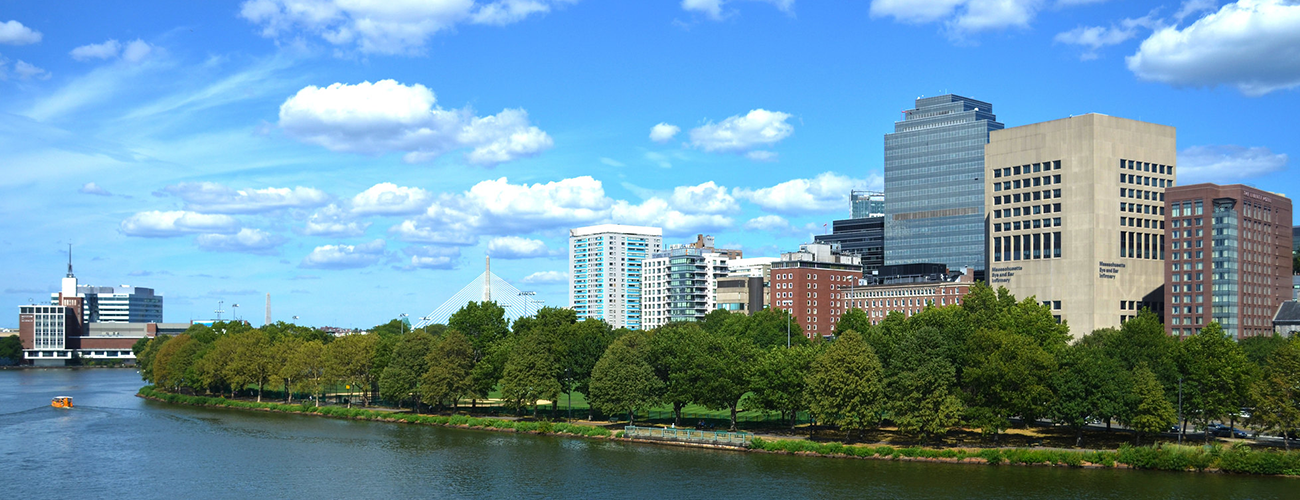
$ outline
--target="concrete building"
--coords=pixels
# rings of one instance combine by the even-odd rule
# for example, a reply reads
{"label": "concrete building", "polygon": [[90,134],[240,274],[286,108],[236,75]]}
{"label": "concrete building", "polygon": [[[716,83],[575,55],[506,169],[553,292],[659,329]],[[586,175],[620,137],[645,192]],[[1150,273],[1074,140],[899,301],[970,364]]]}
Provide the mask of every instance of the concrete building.
{"label": "concrete building", "polygon": [[814,242],[827,244],[838,243],[842,252],[860,255],[865,275],[870,275],[884,265],[884,216],[878,216],[832,221],[832,234],[814,236]]}
{"label": "concrete building", "polygon": [[615,328],[642,329],[642,293],[644,261],[655,253],[662,251],[662,228],[607,224],[574,229],[570,230],[569,245],[570,283],[569,298],[579,321],[589,318],[602,319]]}
{"label": "concrete building", "polygon": [[895,123],[895,131],[885,136],[884,184],[885,188],[884,264],[941,263],[954,270],[969,266],[981,276],[985,268],[985,147],[991,132],[1002,129],[989,103],[954,95],[917,98],[915,109],[904,111],[904,120]]}
{"label": "concrete building", "polygon": [[1211,321],[1217,321],[1227,334],[1240,338],[1273,333],[1272,319],[1280,304],[1292,298],[1290,236],[1293,204],[1288,198],[1243,185],[1223,186],[1205,183],[1171,188],[1165,191],[1165,225],[1167,261],[1164,298],[1169,315],[1166,325],[1167,332],[1181,337],[1194,334]]}
{"label": "concrete building", "polygon": [[[963,272],[913,275],[895,275],[896,280],[885,280],[890,284],[870,285],[862,282],[855,286],[842,284],[837,285],[845,298],[844,311],[853,308],[862,310],[868,314],[873,325],[877,324],[893,311],[909,317],[920,312],[929,306],[945,306],[959,304],[974,283],[973,272],[966,268]],[[916,263],[904,266],[918,266]]]}
{"label": "concrete building", "polygon": [[1278,307],[1272,319],[1273,332],[1288,337],[1293,337],[1300,332],[1300,301],[1292,300],[1281,303]]}
{"label": "concrete building", "polygon": [[710,252],[721,254],[728,259],[738,259],[743,258],[743,251],[739,249],[715,248],[715,238],[710,235],[697,234],[697,241],[685,245],[686,247],[704,250]]}
{"label": "concrete building", "polygon": [[867,191],[851,190],[851,204],[850,219],[858,219],[870,217],[883,217],[885,212],[885,193]]}
{"label": "concrete building", "polygon": [[1176,132],[1172,127],[1097,114],[1089,114],[992,132],[986,150],[985,199],[990,240],[988,247],[989,284],[1008,288],[1018,299],[1033,297],[1052,306],[1053,312],[1065,321],[1076,338],[1100,328],[1116,327],[1145,307],[1163,314],[1165,189],[1175,184]]}
{"label": "concrete building", "polygon": [[809,243],[801,245],[800,251],[783,253],[780,260],[771,265],[771,307],[786,309],[801,326],[806,336],[818,335],[827,336],[832,335],[835,325],[845,308],[846,299],[839,286],[857,282],[862,276],[861,258],[857,255],[842,253],[836,244]]}
{"label": "concrete building", "polygon": [[751,257],[734,259],[728,261],[728,277],[734,277],[738,276],[745,277],[759,277],[763,278],[765,282],[770,282],[771,267],[773,263],[779,261],[779,258],[769,257]]}
{"label": "concrete building", "polygon": [[728,270],[727,277],[718,280],[717,308],[749,315],[771,306],[771,265],[779,258],[765,257],[753,257],[727,260]]}
{"label": "concrete building", "polygon": [[674,321],[701,321],[708,312],[716,308],[719,279],[727,276],[727,255],[686,245],[673,245],[666,251],[657,253],[645,262],[644,270],[643,315],[643,328],[655,328]]}

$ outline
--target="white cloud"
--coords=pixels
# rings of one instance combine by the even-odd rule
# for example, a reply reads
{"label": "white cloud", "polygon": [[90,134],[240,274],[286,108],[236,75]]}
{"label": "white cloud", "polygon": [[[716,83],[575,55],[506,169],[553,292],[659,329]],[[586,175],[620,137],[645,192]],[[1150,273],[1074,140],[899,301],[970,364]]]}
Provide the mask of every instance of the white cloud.
{"label": "white cloud", "polygon": [[[1027,28],[1037,15],[1047,4],[1046,0],[871,0],[870,13],[872,18],[891,17],[900,22],[914,24],[942,22],[952,36],[959,38],[972,33],[1010,28]],[[1065,7],[1095,2],[1084,0],[1057,1],[1058,6]]]}
{"label": "white cloud", "polygon": [[790,223],[784,218],[778,215],[764,215],[751,219],[744,224],[744,229],[777,232],[789,231],[791,227]]}
{"label": "white cloud", "polygon": [[1142,80],[1161,82],[1176,86],[1207,87],[1229,84],[1248,96],[1259,96],[1275,91],[1300,86],[1300,57],[1296,56],[1300,43],[1300,4],[1284,0],[1241,0],[1227,5],[1184,28],[1169,26],[1157,30],[1141,44],[1137,52],[1126,59],[1128,68]]}
{"label": "white cloud", "polygon": [[186,211],[148,211],[135,214],[120,223],[120,230],[124,235],[144,237],[169,237],[200,233],[232,234],[239,231],[239,222],[229,215],[213,214],[204,214]]}
{"label": "white cloud", "polygon": [[[793,134],[793,126],[786,122],[792,115],[756,108],[745,115],[732,116],[718,123],[711,122],[690,131],[690,142],[692,146],[707,152],[748,153],[759,147],[769,147]],[[760,154],[752,159],[764,160],[771,159],[770,155]]]}
{"label": "white cloud", "polygon": [[15,20],[11,20],[0,24],[0,44],[17,45],[21,45],[32,44],[40,42],[42,38],[42,34],[25,26],[21,23]]}
{"label": "white cloud", "polygon": [[363,235],[372,223],[353,220],[350,213],[342,209],[337,204],[331,204],[322,208],[310,216],[301,232],[306,235],[332,237],[354,237]]}
{"label": "white cloud", "polygon": [[385,255],[386,242],[380,238],[369,243],[356,245],[330,245],[318,246],[302,260],[299,267],[322,269],[349,269],[367,267],[376,263]]}
{"label": "white cloud", "polygon": [[112,196],[112,194],[92,181],[83,185],[78,191],[79,193],[96,195],[101,196]]}
{"label": "white cloud", "polygon": [[496,237],[488,242],[487,255],[504,259],[519,259],[543,257],[549,256],[549,251],[544,242],[539,240],[514,236]]}
{"label": "white cloud", "polygon": [[258,213],[291,208],[312,208],[324,205],[330,201],[330,197],[321,190],[299,186],[294,188],[234,189],[218,183],[202,182],[198,183],[182,183],[165,187],[162,191],[178,197],[186,203],[185,209],[198,212],[233,214]]}
{"label": "white cloud", "polygon": [[673,207],[685,213],[702,214],[709,214],[730,213],[738,211],[739,207],[734,197],[729,193],[726,187],[716,185],[712,180],[696,186],[680,186],[675,188],[670,200]]}
{"label": "white cloud", "polygon": [[1199,182],[1235,182],[1244,179],[1284,170],[1289,162],[1288,154],[1274,153],[1267,147],[1246,147],[1231,145],[1215,145],[1213,146],[1193,146],[1180,151],[1178,155],[1178,175],[1180,183],[1184,185]]}
{"label": "white cloud", "polygon": [[325,88],[307,86],[281,104],[278,123],[291,137],[335,151],[375,154],[397,151],[405,152],[404,160],[409,163],[427,161],[453,150],[470,147],[464,158],[471,164],[489,166],[537,154],[553,146],[553,139],[537,127],[530,124],[526,111],[519,109],[506,109],[495,115],[476,117],[471,109],[446,110],[436,105],[435,94],[428,88],[419,84],[408,86],[392,80],[382,80],[375,83],[365,82],[354,85],[335,83]]}
{"label": "white cloud", "polygon": [[[681,8],[689,12],[696,12],[704,15],[713,20],[722,20],[733,13],[724,11],[724,5],[731,2],[733,0],[681,0]],[[794,4],[794,0],[760,0],[773,5],[783,12],[790,13]]]}
{"label": "white cloud", "polygon": [[410,256],[410,260],[407,269],[453,269],[458,262],[460,255],[460,248],[449,248],[425,246],[403,248],[403,252]]}
{"label": "white cloud", "polygon": [[405,220],[389,228],[389,233],[406,242],[438,244],[443,245],[460,245],[465,246],[478,244],[478,235],[467,230],[464,226],[460,224],[449,227],[441,224],[436,220],[425,217],[421,218]]}
{"label": "white cloud", "polygon": [[359,215],[398,215],[418,213],[425,210],[429,205],[432,199],[431,195],[422,188],[398,186],[392,183],[384,183],[377,184],[355,196],[352,200],[352,212]]}
{"label": "white cloud", "polygon": [[529,284],[554,284],[567,282],[568,276],[564,272],[556,271],[539,271],[531,274],[522,279],[521,282]]}
{"label": "white cloud", "polygon": [[598,160],[603,164],[614,167],[624,167],[625,164],[617,160],[610,158],[602,157]]}
{"label": "white cloud", "polygon": [[45,80],[50,78],[51,74],[46,70],[35,66],[19,59],[14,66],[14,71],[21,80]]}
{"label": "white cloud", "polygon": [[1185,0],[1182,4],[1179,10],[1174,16],[1177,23],[1181,24],[1186,18],[1203,12],[1218,10],[1217,0]]}
{"label": "white cloud", "polygon": [[667,235],[685,235],[704,232],[714,232],[731,227],[734,221],[730,217],[714,214],[686,213],[676,209],[663,199],[655,197],[646,200],[638,205],[622,200],[617,201],[612,208],[609,216],[614,223],[657,227],[661,227]]}
{"label": "white cloud", "polygon": [[680,127],[662,122],[652,127],[649,137],[652,141],[660,143],[665,143],[672,139],[676,134],[680,132]]}
{"label": "white cloud", "polygon": [[284,237],[268,233],[259,229],[243,228],[237,233],[231,235],[223,234],[201,234],[195,239],[198,245],[202,250],[225,252],[238,252],[265,255],[277,253],[275,248],[286,241]]}
{"label": "white cloud", "polygon": [[756,189],[737,188],[732,191],[736,197],[746,199],[768,211],[786,214],[822,213],[848,210],[850,206],[850,191],[854,189],[873,189],[879,191],[883,183],[879,177],[874,175],[867,179],[855,179],[830,172],[825,172],[812,179],[795,179],[781,183],[771,187]]}
{"label": "white cloud", "polygon": [[77,47],[70,51],[70,55],[77,61],[87,61],[93,59],[109,59],[117,57],[122,47],[121,43],[115,39],[110,39],[106,41],[98,44],[90,44]]}
{"label": "white cloud", "polygon": [[1138,28],[1152,28],[1159,22],[1151,15],[1140,18],[1127,18],[1109,27],[1094,26],[1088,27],[1081,26],[1071,31],[1059,33],[1054,37],[1054,42],[1081,46],[1086,48],[1081,57],[1084,61],[1098,58],[1097,51],[1103,47],[1116,45],[1136,37],[1138,33]]}
{"label": "white cloud", "polygon": [[504,25],[521,21],[532,15],[547,13],[554,7],[574,0],[500,0],[493,2],[477,2],[471,0],[394,1],[390,0],[250,0],[242,3],[240,16],[261,27],[261,34],[268,38],[300,39],[303,33],[316,35],[336,46],[356,49],[363,53],[390,54],[411,54],[421,52],[430,37],[439,32],[448,30],[461,23]]}

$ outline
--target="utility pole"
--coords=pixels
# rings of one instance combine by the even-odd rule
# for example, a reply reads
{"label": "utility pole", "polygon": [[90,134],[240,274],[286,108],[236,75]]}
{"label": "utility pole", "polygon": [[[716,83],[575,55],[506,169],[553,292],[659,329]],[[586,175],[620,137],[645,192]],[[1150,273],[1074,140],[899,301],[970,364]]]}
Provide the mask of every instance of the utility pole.
{"label": "utility pole", "polygon": [[1183,378],[1180,375],[1178,389],[1178,404],[1179,402],[1178,415],[1179,430],[1178,437],[1178,444],[1182,445],[1183,438],[1185,431],[1185,424],[1183,418],[1183,391],[1182,386],[1183,382]]}

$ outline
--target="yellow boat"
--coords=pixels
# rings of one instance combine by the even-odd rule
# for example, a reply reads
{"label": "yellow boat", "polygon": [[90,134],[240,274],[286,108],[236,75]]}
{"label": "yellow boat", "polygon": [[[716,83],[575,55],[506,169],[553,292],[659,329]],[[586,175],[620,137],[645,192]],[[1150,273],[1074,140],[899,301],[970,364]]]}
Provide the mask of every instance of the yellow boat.
{"label": "yellow boat", "polygon": [[51,405],[56,408],[69,408],[73,407],[72,397],[64,396],[58,396],[53,399]]}

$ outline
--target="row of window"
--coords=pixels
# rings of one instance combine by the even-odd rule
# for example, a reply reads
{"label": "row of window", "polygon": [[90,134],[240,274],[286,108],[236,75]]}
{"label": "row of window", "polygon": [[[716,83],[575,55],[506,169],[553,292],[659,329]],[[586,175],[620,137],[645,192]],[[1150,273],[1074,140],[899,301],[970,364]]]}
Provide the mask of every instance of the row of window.
{"label": "row of window", "polygon": [[1121,173],[1119,175],[1120,183],[1144,186],[1159,187],[1164,188],[1173,186],[1173,181],[1160,178]]}
{"label": "row of window", "polygon": [[1130,217],[1120,217],[1120,227],[1132,227],[1150,229],[1164,229],[1164,221],[1160,220],[1142,219]]}
{"label": "row of window", "polygon": [[995,262],[1060,258],[1062,257],[1061,249],[1062,245],[1061,232],[1053,232],[1000,237],[993,237]]}
{"label": "row of window", "polygon": [[1130,170],[1170,175],[1174,175],[1174,166],[1170,165],[1165,165],[1121,159],[1119,162],[1119,168],[1122,170]]}
{"label": "row of window", "polygon": [[994,232],[1011,231],[1025,229],[1032,229],[1057,227],[1061,227],[1061,218],[1048,218],[1023,221],[1019,221],[1004,223],[997,223],[993,224],[993,228]]}
{"label": "row of window", "polygon": [[1054,189],[1052,190],[1046,190],[997,196],[993,197],[994,205],[1008,204],[1033,201],[1037,201],[1043,199],[1061,198],[1061,189]]}
{"label": "row of window", "polygon": [[1061,184],[1061,174],[1029,178],[1020,180],[997,182],[993,183],[994,191],[1009,191],[1015,189],[1034,187],[1038,187],[1044,185]]}
{"label": "row of window", "polygon": [[1147,233],[1140,233],[1128,231],[1120,231],[1120,256],[1124,258],[1130,258],[1160,260],[1164,260],[1164,236]]}
{"label": "row of window", "polygon": [[[995,178],[1008,177],[1015,175],[1030,174],[1044,171],[1057,170],[1061,170],[1061,160],[1055,160],[1055,161],[1008,167],[993,170]],[[1059,183],[1059,175],[1057,181]]]}

